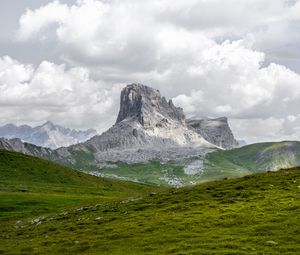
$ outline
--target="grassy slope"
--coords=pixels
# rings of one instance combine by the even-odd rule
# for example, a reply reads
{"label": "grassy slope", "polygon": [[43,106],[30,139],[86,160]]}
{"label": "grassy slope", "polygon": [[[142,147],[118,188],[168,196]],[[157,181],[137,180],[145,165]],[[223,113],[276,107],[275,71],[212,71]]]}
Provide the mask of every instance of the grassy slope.
{"label": "grassy slope", "polygon": [[84,172],[91,172],[100,173],[105,176],[115,178],[132,180],[138,182],[168,187],[169,185],[167,180],[180,179],[182,184],[187,185],[193,180],[197,179],[197,176],[190,176],[185,174],[183,169],[184,167],[184,163],[180,163],[170,162],[164,164],[154,161],[147,163],[142,163],[128,164],[121,162],[115,163],[111,163],[116,167],[106,167],[100,168],[95,165],[93,156],[92,152],[80,151],[76,151],[72,154],[76,162],[72,165],[69,165]]}
{"label": "grassy slope", "polygon": [[266,171],[270,169],[275,170],[282,168],[288,168],[300,165],[300,142],[276,142],[272,143],[261,143],[250,145],[235,149],[223,151],[221,150],[208,154],[205,159],[205,164],[204,171],[196,175],[189,175],[185,174],[183,168],[193,160],[189,160],[179,163],[173,162],[169,162],[165,164],[161,164],[157,162],[153,162],[142,164],[129,164],[120,163],[114,168],[104,168],[100,169],[92,164],[94,160],[89,152],[77,152],[74,156],[76,160],[74,167],[84,171],[93,171],[100,172],[109,176],[123,177],[136,181],[164,186],[168,186],[170,180],[178,181],[183,185],[188,185],[192,182],[204,182],[227,177],[241,177],[256,172]]}
{"label": "grassy slope", "polygon": [[275,172],[261,173],[237,179],[221,180],[203,184],[190,188],[172,190],[152,196],[144,196],[142,200],[134,201],[112,202],[84,208],[74,209],[66,209],[63,213],[42,219],[38,219],[33,223],[23,219],[19,222],[9,222],[3,225],[0,233],[2,254],[271,254],[299,254],[300,246],[300,168]]}
{"label": "grassy slope", "polygon": [[78,205],[87,203],[120,199],[147,193],[151,190],[157,190],[153,187],[129,182],[124,182],[116,180],[110,180],[94,177],[54,163],[19,153],[0,150],[0,222],[4,220],[32,215],[38,215],[45,213],[53,212],[65,207]]}
{"label": "grassy slope", "polygon": [[277,170],[281,168],[286,168],[298,166],[300,163],[300,142],[291,142],[285,141],[283,142],[276,142],[262,143],[254,144],[231,150],[214,152],[215,153],[208,154],[207,158],[208,166],[208,170],[209,170],[215,167],[224,169],[234,169],[242,171],[259,172],[269,170]]}
{"label": "grassy slope", "polygon": [[191,181],[197,177],[193,176],[189,176],[185,174],[183,170],[184,164],[182,163],[169,162],[164,164],[157,162],[152,162],[148,163],[139,163],[133,164],[119,163],[116,168],[103,168],[99,170],[100,172],[108,175],[113,174],[117,176],[124,177],[141,182],[145,183],[158,185],[163,186],[168,186],[168,180],[172,180],[174,179],[181,180],[182,184],[188,185],[190,180]]}

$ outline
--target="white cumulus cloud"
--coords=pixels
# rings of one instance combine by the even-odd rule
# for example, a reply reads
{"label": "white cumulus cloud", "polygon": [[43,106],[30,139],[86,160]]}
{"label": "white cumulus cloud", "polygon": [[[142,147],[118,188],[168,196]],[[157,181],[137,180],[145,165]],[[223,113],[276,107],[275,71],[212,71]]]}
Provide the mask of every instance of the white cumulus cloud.
{"label": "white cumulus cloud", "polygon": [[[297,129],[298,122],[291,118],[298,118],[300,103],[300,75],[281,64],[272,63],[273,59],[278,59],[280,63],[295,57],[299,51],[300,36],[296,28],[300,26],[299,1],[273,0],[260,1],[218,0],[177,0],[173,1],[149,0],[116,0],[112,1],[80,0],[73,4],[63,4],[58,1],[51,2],[34,10],[28,10],[20,17],[17,35],[18,41],[25,42],[44,40],[53,43],[53,35],[61,51],[61,58],[74,68],[68,69],[64,66],[44,62],[37,68],[19,63],[14,71],[20,73],[15,83],[24,85],[23,90],[29,83],[32,88],[25,93],[43,94],[38,87],[47,87],[44,105],[55,105],[55,95],[66,98],[66,108],[73,103],[80,116],[85,116],[85,107],[78,107],[85,100],[93,102],[92,106],[97,106],[94,114],[101,109],[111,109],[116,113],[118,106],[118,99],[113,103],[108,103],[99,91],[110,91],[113,87],[107,84],[140,82],[160,89],[165,96],[174,98],[175,103],[183,107],[188,115],[215,116],[225,115],[231,118],[234,131],[240,136],[253,141],[268,139],[291,137],[300,139]],[[257,123],[268,122],[269,137]],[[12,82],[17,78],[6,74],[5,83]],[[92,118],[87,123],[94,127],[96,121]],[[103,107],[97,101],[104,100]],[[89,88],[83,91],[81,86]],[[248,134],[241,130],[249,130]],[[58,85],[64,83],[62,87]]]}
{"label": "white cumulus cloud", "polygon": [[65,65],[58,65],[45,61],[35,68],[30,65],[23,64],[7,56],[0,58],[0,89],[1,125],[8,122],[36,124],[49,120],[68,126],[80,128],[94,127],[101,131],[109,126],[116,117],[112,114],[115,110],[115,102],[118,101],[120,86],[110,86],[100,81],[94,81],[89,76],[89,71],[84,68],[73,68],[67,69]]}

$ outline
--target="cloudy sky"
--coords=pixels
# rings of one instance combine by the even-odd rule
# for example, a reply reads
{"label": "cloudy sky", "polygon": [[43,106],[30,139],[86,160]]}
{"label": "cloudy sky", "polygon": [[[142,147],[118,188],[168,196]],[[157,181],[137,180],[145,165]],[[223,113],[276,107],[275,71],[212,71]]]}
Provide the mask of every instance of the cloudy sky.
{"label": "cloudy sky", "polygon": [[11,1],[0,1],[0,124],[12,123],[37,125],[48,120],[73,128],[96,128],[100,133],[114,123],[119,108],[119,94],[122,87],[128,83],[139,82],[159,89],[164,96],[174,99],[175,104],[184,108],[188,116],[207,116],[211,117],[228,116],[235,136],[248,142],[280,140],[300,140],[300,1],[294,0],[104,0],[63,0],[57,1],[41,0]]}

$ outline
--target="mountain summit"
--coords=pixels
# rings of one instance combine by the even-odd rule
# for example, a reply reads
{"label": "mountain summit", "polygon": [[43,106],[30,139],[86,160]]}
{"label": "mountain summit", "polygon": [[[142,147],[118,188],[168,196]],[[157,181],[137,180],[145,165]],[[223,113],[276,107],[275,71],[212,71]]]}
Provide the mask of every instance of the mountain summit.
{"label": "mountain summit", "polygon": [[169,121],[174,122],[174,121],[183,123],[185,118],[182,108],[176,107],[173,105],[172,100],[166,101],[165,97],[161,97],[160,93],[159,91],[144,85],[140,84],[132,84],[127,86],[123,89],[121,93],[120,104],[120,110],[117,119],[116,124],[126,119],[131,119],[137,120],[140,124],[146,128],[153,127],[156,125],[160,125],[159,123],[160,121],[165,122]]}
{"label": "mountain summit", "polygon": [[121,92],[119,113],[115,124],[108,130],[102,134],[94,137],[84,143],[68,147],[61,150],[62,155],[69,155],[71,160],[73,155],[82,150],[87,153],[91,153],[96,163],[105,162],[114,162],[121,161],[130,163],[139,162],[143,162],[151,160],[157,160],[164,161],[173,160],[200,155],[217,148],[217,146],[207,141],[198,133],[186,125],[185,116],[182,109],[174,106],[171,100],[167,101],[164,97],[161,96],[159,91],[150,87],[140,84],[129,84]]}
{"label": "mountain summit", "polygon": [[[221,148],[232,148],[237,145],[229,126],[226,118],[212,119],[186,119],[182,108],[175,106],[171,100],[167,101],[166,98],[162,97],[159,91],[150,87],[140,84],[131,84],[122,89],[120,100],[120,109],[115,124],[105,132],[100,135],[93,136],[88,141],[66,147],[62,147],[54,150],[52,154],[47,151],[47,159],[50,153],[53,160],[74,165],[84,166],[88,165],[93,166],[100,167],[108,162],[125,162],[130,163],[145,162],[153,160],[157,160],[165,162],[171,160],[180,160],[197,156],[202,156],[209,152]],[[67,130],[48,122],[37,128],[39,137],[60,137],[56,135],[66,132],[70,136],[75,132],[71,130]],[[4,140],[3,144],[7,147],[15,148],[16,146],[10,146],[10,140]],[[32,148],[27,144],[24,148],[27,150]],[[42,149],[33,147],[39,152]],[[30,127],[26,126],[22,129],[30,129]]]}

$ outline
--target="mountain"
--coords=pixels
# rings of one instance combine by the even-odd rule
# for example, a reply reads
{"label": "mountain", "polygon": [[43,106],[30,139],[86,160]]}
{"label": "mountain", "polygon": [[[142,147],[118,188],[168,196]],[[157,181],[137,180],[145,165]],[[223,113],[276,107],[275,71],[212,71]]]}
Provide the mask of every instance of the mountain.
{"label": "mountain", "polygon": [[[183,109],[175,106],[171,100],[167,101],[164,97],[161,96],[159,91],[147,86],[140,84],[129,84],[122,90],[120,98],[120,110],[115,124],[105,132],[100,135],[94,136],[85,142],[80,143],[66,147],[56,149],[51,157],[57,161],[86,168],[90,166],[100,167],[109,163],[123,162],[130,163],[148,162],[154,160],[165,162],[172,160],[180,161],[186,158],[204,155],[219,148],[231,148],[236,146],[236,142],[230,129],[226,118],[212,119],[192,119],[186,120]],[[48,122],[43,125],[35,128],[31,128],[27,126],[16,127],[12,125],[8,125],[3,129],[2,133],[6,133],[6,137],[12,137],[15,133],[24,141],[29,141],[37,145],[42,144],[52,148],[56,148],[60,142],[68,143],[75,142],[74,137],[79,140],[79,134],[81,139],[96,134],[91,130],[87,131],[88,136],[84,136],[85,133],[64,128]],[[31,155],[28,149],[25,153]],[[25,151],[18,147],[18,151]],[[38,155],[35,149],[34,156]],[[16,146],[12,144],[11,149]],[[8,143],[7,139],[4,143]]]}
{"label": "mountain", "polygon": [[36,127],[32,127],[25,125],[17,126],[13,124],[8,124],[4,126],[0,127],[0,136],[9,139],[14,138],[18,138],[25,142],[37,145],[54,149],[64,146],[68,146],[74,144],[85,141],[97,134],[96,130],[90,129],[83,131],[67,128],[63,127],[59,125],[56,125],[49,121],[48,121],[42,125]]}
{"label": "mountain", "polygon": [[228,123],[228,119],[226,117],[222,117],[220,118],[213,119],[205,118],[191,118],[186,120],[186,123],[188,127],[192,129],[198,133],[205,139],[211,143],[225,149],[231,149],[239,146],[239,144],[237,140],[236,141],[231,130]]}
{"label": "mountain", "polygon": [[188,157],[203,155],[210,151],[217,149],[218,147],[206,140],[198,133],[194,130],[188,127],[185,121],[185,116],[181,108],[174,106],[172,100],[167,101],[164,97],[161,96],[159,91],[147,86],[140,84],[129,84],[121,92],[119,113],[116,122],[112,127],[102,134],[94,137],[83,143],[66,148],[62,148],[57,150],[59,154],[68,156],[66,158],[69,162],[79,161],[82,156],[84,161],[88,158],[92,159],[91,163],[98,166],[105,162],[123,162],[132,163],[145,162],[153,160],[165,161],[174,160],[179,160]]}
{"label": "mountain", "polygon": [[49,149],[22,142],[20,139],[9,139],[0,138],[0,148],[8,150],[21,152],[28,155],[32,155],[43,158],[70,166],[96,176],[112,178],[152,184],[163,186],[173,186],[178,187],[224,178],[231,178],[245,176],[256,172],[275,171],[284,168],[294,167],[300,165],[300,142],[296,141],[273,142],[253,144],[229,150],[217,150],[207,154],[183,159],[179,161],[157,162],[125,163],[120,161],[113,163],[109,162],[103,163],[96,162],[92,153],[84,150],[73,151],[72,158],[70,158],[70,152],[66,155],[62,154],[62,149],[54,150]]}
{"label": "mountain", "polygon": [[21,139],[17,138],[8,139],[4,138],[0,138],[0,149],[4,149],[10,151],[20,152],[24,154],[38,157],[43,158],[56,160],[59,158],[57,154],[57,153],[49,148],[47,148],[28,143],[22,142]]}
{"label": "mountain", "polygon": [[[161,185],[178,187],[226,177],[239,177],[258,171],[276,170],[300,165],[300,142],[284,142],[253,144],[236,149],[237,143],[225,117],[216,119],[200,118],[186,119],[183,110],[161,96],[158,90],[139,84],[132,84],[127,86],[122,90],[120,100],[120,110],[115,123],[110,129],[100,135],[96,135],[85,142],[53,150],[23,142],[19,139],[8,139],[0,138],[0,148],[36,156],[64,164],[97,176],[122,179]],[[51,127],[51,122],[46,125]],[[29,129],[25,125],[24,129]]]}

